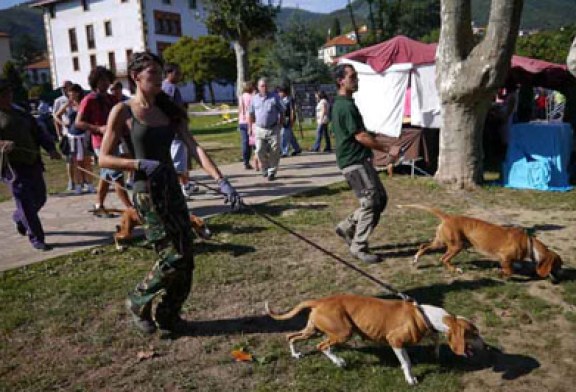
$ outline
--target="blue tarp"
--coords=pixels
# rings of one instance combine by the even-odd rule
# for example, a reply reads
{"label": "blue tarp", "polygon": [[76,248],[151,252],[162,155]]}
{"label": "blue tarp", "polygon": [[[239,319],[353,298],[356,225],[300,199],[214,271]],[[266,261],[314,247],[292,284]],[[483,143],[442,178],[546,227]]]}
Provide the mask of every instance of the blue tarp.
{"label": "blue tarp", "polygon": [[549,191],[567,191],[572,189],[569,183],[568,165],[572,148],[573,131],[569,123],[522,123],[513,125],[510,130],[508,149],[505,162],[503,164],[503,172],[504,186],[512,188],[544,190]]}

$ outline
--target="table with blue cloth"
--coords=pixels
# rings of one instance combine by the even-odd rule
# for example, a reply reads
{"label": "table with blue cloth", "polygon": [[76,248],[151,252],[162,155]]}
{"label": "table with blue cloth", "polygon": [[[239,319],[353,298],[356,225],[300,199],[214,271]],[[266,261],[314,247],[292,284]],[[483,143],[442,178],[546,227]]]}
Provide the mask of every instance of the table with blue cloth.
{"label": "table with blue cloth", "polygon": [[514,124],[510,129],[508,146],[506,158],[503,164],[503,172],[504,186],[512,188],[554,191],[567,191],[573,189],[569,184],[568,166],[572,149],[573,130],[570,124],[559,122],[532,122]]}

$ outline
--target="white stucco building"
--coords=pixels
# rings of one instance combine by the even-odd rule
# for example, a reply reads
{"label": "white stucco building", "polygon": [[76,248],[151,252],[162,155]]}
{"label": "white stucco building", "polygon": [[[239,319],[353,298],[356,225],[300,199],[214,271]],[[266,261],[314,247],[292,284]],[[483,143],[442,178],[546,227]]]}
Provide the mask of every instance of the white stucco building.
{"label": "white stucco building", "polygon": [[5,63],[9,60],[11,60],[10,39],[10,35],[4,32],[0,32],[0,72],[1,72]]}
{"label": "white stucco building", "polygon": [[51,79],[50,76],[50,64],[47,59],[43,59],[33,63],[26,66],[25,69],[28,81],[32,84],[35,85],[46,83],[49,83]]}
{"label": "white stucco building", "polygon": [[318,58],[327,64],[333,64],[336,59],[341,56],[355,49],[357,45],[356,40],[346,35],[342,35],[331,39],[327,42],[319,49],[318,54]]}
{"label": "white stucco building", "polygon": [[[31,7],[41,7],[44,11],[44,19],[53,88],[61,86],[64,81],[70,80],[88,89],[87,79],[91,69],[97,65],[102,65],[112,69],[127,88],[127,63],[132,53],[147,50],[159,54],[182,36],[197,37],[208,34],[204,21],[206,13],[201,0],[39,0],[33,3]],[[188,85],[181,88],[183,97],[187,101],[192,101],[194,97],[193,85]]]}

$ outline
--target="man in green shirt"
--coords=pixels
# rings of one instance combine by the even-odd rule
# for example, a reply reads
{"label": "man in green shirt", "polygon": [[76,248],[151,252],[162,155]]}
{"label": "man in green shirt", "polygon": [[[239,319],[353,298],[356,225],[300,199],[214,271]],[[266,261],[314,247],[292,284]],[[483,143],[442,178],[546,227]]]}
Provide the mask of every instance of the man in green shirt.
{"label": "man in green shirt", "polygon": [[368,245],[368,238],[378,223],[381,215],[387,204],[387,195],[383,185],[377,173],[372,164],[372,149],[382,150],[383,146],[376,142],[373,135],[366,131],[362,117],[351,95],[358,90],[358,81],[357,74],[353,66],[348,64],[340,64],[335,68],[334,75],[338,90],[338,94],[334,100],[331,116],[332,126],[336,141],[336,149],[337,163],[345,178],[359,200],[360,207],[338,224],[335,233],[345,240],[349,247],[352,255],[361,260],[368,263],[375,263],[381,261],[380,256],[370,253]]}
{"label": "man in green shirt", "polygon": [[41,160],[40,151],[40,145],[47,151],[52,159],[61,159],[60,155],[56,150],[53,140],[39,128],[34,118],[23,110],[14,105],[12,88],[6,79],[0,78],[0,152],[3,156],[4,167],[0,167],[0,178],[8,182],[16,205],[16,210],[13,215],[13,220],[17,230],[22,236],[27,235],[33,247],[38,250],[49,251],[52,247],[44,242],[45,237],[38,213],[47,200],[46,187],[43,176],[44,167]]}

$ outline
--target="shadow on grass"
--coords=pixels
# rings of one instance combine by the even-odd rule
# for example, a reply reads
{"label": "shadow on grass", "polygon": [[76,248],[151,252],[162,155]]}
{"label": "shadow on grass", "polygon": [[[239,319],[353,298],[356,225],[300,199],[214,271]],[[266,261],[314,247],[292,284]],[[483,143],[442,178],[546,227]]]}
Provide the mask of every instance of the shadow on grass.
{"label": "shadow on grass", "polygon": [[[446,343],[440,346],[440,359],[436,358],[433,345],[425,346],[418,345],[407,348],[408,354],[411,360],[414,364],[437,364],[441,366],[441,369],[427,370],[418,377],[424,380],[428,374],[456,370],[467,372],[477,371],[491,368],[495,373],[502,373],[502,379],[507,380],[513,380],[526,375],[540,367],[540,363],[534,358],[526,355],[506,353],[494,347],[487,346],[485,350],[469,358],[455,355]],[[361,347],[354,350],[377,357],[383,366],[392,367],[396,367],[401,371],[400,365],[396,356],[390,348],[379,346],[370,345],[365,347]],[[363,366],[361,363],[351,363],[348,367],[353,368]]]}
{"label": "shadow on grass", "polygon": [[[288,210],[323,210],[330,206],[326,203],[318,204],[297,204],[287,203],[285,204],[262,205],[250,206],[255,210],[260,213],[272,216],[279,216],[283,213]],[[248,213],[252,213],[250,210]]]}
{"label": "shadow on grass", "polygon": [[565,228],[565,226],[558,225],[552,224],[541,224],[543,225],[536,224],[538,225],[534,225],[531,227],[526,229],[531,229],[535,231],[536,232],[548,231],[552,231],[561,230]]}
{"label": "shadow on grass", "polygon": [[207,219],[208,226],[212,232],[217,234],[219,233],[242,234],[253,234],[262,232],[267,230],[267,227],[263,226],[235,226],[231,224],[218,224],[212,223]]}
{"label": "shadow on grass", "polygon": [[254,252],[257,250],[252,246],[243,245],[227,243],[222,242],[213,240],[206,241],[200,242],[194,245],[194,255],[209,253],[214,252],[224,252],[229,253],[235,257]]}
{"label": "shadow on grass", "polygon": [[[403,291],[404,293],[418,301],[421,304],[426,304],[443,307],[443,305],[445,296],[451,292],[464,291],[473,291],[481,288],[501,285],[505,284],[496,280],[485,278],[474,280],[456,280],[450,283],[439,283],[427,286],[418,287]],[[396,296],[389,294],[383,294],[378,296],[378,298],[387,299],[397,299]]]}
{"label": "shadow on grass", "polygon": [[227,319],[188,322],[185,328],[178,335],[178,337],[189,336],[209,336],[238,335],[250,333],[259,333],[263,334],[272,333],[292,332],[300,330],[305,327],[308,317],[309,311],[302,311],[300,314],[289,320],[283,321],[277,321],[266,315],[256,316],[250,316]]}

